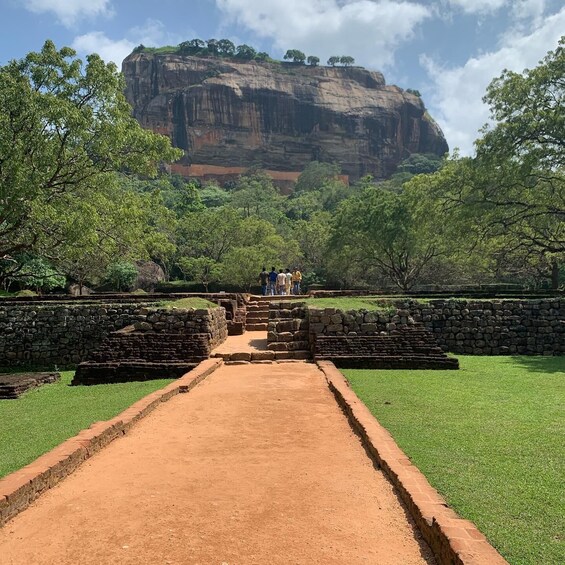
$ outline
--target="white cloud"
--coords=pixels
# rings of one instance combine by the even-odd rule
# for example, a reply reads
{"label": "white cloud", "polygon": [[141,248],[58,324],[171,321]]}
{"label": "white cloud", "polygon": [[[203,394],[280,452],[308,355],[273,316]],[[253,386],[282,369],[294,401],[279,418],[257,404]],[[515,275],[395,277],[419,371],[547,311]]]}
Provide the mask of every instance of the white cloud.
{"label": "white cloud", "polygon": [[130,29],[127,33],[125,38],[115,40],[108,38],[104,32],[99,31],[95,31],[82,35],[76,37],[71,46],[78,52],[82,54],[97,53],[107,62],[112,61],[120,68],[123,60],[132,51],[134,47],[140,44],[147,46],[160,46],[166,44],[171,44],[176,45],[181,41],[178,37],[168,34],[165,26],[160,20],[148,19],[143,26]]}
{"label": "white cloud", "polygon": [[111,16],[113,11],[109,0],[24,0],[24,4],[25,8],[34,13],[43,13],[50,12],[54,13],[60,22],[67,27],[71,27],[79,20],[83,18],[95,17],[100,15],[105,16]]}
{"label": "white cloud", "polygon": [[122,60],[132,51],[136,44],[126,39],[115,40],[109,39],[103,32],[95,31],[76,37],[71,45],[77,52],[87,54],[96,53],[107,62],[113,61],[120,69]]}
{"label": "white cloud", "polygon": [[470,14],[485,14],[495,12],[510,2],[507,0],[445,0],[449,5],[460,9],[464,12]]}
{"label": "white cloud", "polygon": [[431,59],[424,56],[420,60],[433,82],[433,86],[428,97],[431,112],[442,128],[451,148],[459,147],[462,154],[468,155],[473,153],[473,142],[478,136],[478,131],[489,119],[489,109],[482,101],[486,88],[492,79],[500,75],[505,68],[521,73],[525,68],[535,67],[548,51],[556,48],[565,27],[565,7],[558,12],[540,23],[529,34],[521,35],[516,31],[505,34],[498,50],[471,58],[462,67],[446,68]]}
{"label": "white cloud", "polygon": [[516,0],[512,5],[512,12],[515,18],[526,20],[531,19],[538,21],[544,14],[546,7],[546,0]]}
{"label": "white cloud", "polygon": [[418,2],[386,0],[273,0],[267,2],[261,0],[215,0],[227,23],[243,26],[263,38],[270,38],[282,52],[293,47],[313,55],[317,55],[323,60],[332,55],[349,55],[369,66],[380,67],[394,63],[394,51],[398,46],[412,37],[419,24],[432,15],[432,11]]}

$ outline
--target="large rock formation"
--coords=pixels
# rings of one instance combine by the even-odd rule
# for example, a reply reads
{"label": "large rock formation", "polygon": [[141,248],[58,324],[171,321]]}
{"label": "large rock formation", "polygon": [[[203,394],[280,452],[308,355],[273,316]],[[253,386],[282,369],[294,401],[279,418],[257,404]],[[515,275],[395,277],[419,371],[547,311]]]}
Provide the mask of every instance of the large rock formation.
{"label": "large rock formation", "polygon": [[378,179],[390,176],[401,161],[413,153],[445,154],[448,148],[442,132],[428,114],[420,97],[394,86],[387,86],[382,74],[355,67],[314,67],[285,63],[278,64],[238,60],[140,52],[129,55],[122,64],[127,86],[126,96],[134,108],[134,116],[143,126],[170,137],[174,145],[186,150],[187,156],[175,170],[189,176],[204,176],[208,174],[237,173],[253,164],[279,173],[281,178],[300,171],[312,160],[338,163],[344,173],[354,179],[370,173]]}

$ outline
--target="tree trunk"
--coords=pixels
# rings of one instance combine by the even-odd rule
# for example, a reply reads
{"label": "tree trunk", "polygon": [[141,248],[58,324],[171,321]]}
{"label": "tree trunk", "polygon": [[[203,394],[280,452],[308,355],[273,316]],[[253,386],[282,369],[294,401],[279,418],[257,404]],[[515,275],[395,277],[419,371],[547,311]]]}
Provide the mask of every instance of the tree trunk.
{"label": "tree trunk", "polygon": [[559,287],[559,265],[557,261],[557,259],[553,259],[551,265],[551,277],[552,289],[556,291]]}

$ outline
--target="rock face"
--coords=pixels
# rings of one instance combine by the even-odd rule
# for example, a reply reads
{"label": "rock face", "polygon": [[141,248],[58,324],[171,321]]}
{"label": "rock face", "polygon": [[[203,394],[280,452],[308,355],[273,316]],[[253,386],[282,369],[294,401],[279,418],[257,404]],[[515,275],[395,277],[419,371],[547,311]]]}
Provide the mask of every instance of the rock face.
{"label": "rock face", "polygon": [[395,86],[387,86],[382,74],[354,67],[312,67],[287,63],[278,64],[167,54],[133,53],[124,60],[122,69],[127,83],[126,95],[134,110],[134,115],[142,126],[170,137],[174,145],[188,152],[177,171],[192,176],[204,175],[208,166],[210,171],[238,172],[241,168],[256,165],[272,171],[299,172],[312,160],[339,163],[343,173],[355,179],[369,173],[379,179],[389,177],[401,161],[413,153],[432,153],[441,155],[448,151],[448,146],[440,129],[428,114],[420,98]]}

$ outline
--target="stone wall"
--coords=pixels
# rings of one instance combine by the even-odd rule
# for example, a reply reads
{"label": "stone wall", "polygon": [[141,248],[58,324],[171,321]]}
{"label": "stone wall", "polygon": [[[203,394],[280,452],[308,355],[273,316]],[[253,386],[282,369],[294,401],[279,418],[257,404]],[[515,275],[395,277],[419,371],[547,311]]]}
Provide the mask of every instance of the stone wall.
{"label": "stone wall", "polygon": [[308,310],[303,303],[297,302],[290,303],[287,301],[270,302],[269,307],[269,317],[267,337],[268,345],[268,349],[281,354],[286,352],[289,358],[306,358],[310,357],[310,349],[308,331]]}
{"label": "stone wall", "polygon": [[399,311],[409,313],[417,323],[421,321],[432,332],[443,349],[457,353],[479,355],[504,355],[509,354],[532,355],[565,355],[565,298],[542,300],[466,301],[462,300],[432,301],[424,305],[412,302],[404,305],[409,309]]}
{"label": "stone wall", "polygon": [[133,324],[146,330],[162,332],[182,332],[209,335],[211,349],[224,341],[228,334],[224,308],[205,310],[166,310],[152,309],[150,303],[75,303],[68,301],[61,303],[52,302],[42,303],[4,303],[0,300],[0,366],[13,366],[30,365],[47,367],[75,365],[86,359],[91,352],[98,348],[104,339],[112,332]]}
{"label": "stone wall", "polygon": [[489,355],[519,354],[524,355],[565,355],[565,298],[531,300],[470,301],[462,300],[430,300],[427,304],[413,301],[395,303],[394,309],[378,312],[356,311],[344,312],[331,308],[309,310],[309,333],[317,335],[335,336],[352,335],[376,335],[420,322],[432,333],[442,349],[460,354]]}
{"label": "stone wall", "polygon": [[405,326],[382,335],[361,336],[357,335],[331,336],[317,335],[314,344],[314,360],[331,360],[336,366],[346,368],[408,369],[459,369],[459,364],[457,359],[450,357],[439,347],[432,334],[421,325]]}

